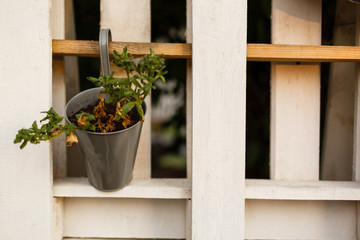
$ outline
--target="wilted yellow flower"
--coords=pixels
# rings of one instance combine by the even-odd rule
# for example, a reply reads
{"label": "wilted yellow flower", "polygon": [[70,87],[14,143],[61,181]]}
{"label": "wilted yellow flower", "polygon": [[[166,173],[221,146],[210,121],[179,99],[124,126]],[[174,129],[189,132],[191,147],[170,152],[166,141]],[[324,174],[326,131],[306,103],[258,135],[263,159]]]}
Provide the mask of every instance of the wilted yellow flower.
{"label": "wilted yellow flower", "polygon": [[126,113],[123,117],[122,115],[123,122],[122,120],[122,126],[123,124],[124,128],[128,128],[126,127],[131,123],[130,118]]}
{"label": "wilted yellow flower", "polygon": [[67,146],[72,146],[73,143],[78,143],[78,141],[77,136],[72,132],[74,131],[71,131],[69,137],[68,135],[66,140]]}

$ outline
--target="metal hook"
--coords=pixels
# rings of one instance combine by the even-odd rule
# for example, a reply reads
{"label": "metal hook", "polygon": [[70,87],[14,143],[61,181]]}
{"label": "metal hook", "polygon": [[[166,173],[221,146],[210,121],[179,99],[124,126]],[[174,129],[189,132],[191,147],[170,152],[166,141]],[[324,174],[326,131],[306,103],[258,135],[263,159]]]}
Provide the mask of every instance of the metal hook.
{"label": "metal hook", "polygon": [[111,32],[110,29],[101,29],[100,32],[99,37],[100,57],[102,73],[104,75],[110,76],[110,61],[108,51],[108,42],[112,40],[111,36]]}

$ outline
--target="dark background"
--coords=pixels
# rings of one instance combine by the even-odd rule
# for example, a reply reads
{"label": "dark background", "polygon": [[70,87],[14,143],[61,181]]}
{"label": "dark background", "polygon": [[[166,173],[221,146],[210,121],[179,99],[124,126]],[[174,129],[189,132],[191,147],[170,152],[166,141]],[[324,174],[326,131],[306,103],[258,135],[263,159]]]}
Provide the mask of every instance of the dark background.
{"label": "dark background", "polygon": [[[186,60],[166,60],[168,73],[166,77],[175,83],[175,87],[170,90],[166,89],[160,89],[152,93],[152,101],[154,108],[163,94],[183,94],[184,103],[176,112],[174,116],[160,123],[152,123],[152,177],[186,177],[186,166],[185,145],[186,137],[183,131],[186,125],[185,93],[186,85]],[[247,62],[247,94],[246,133],[246,178],[269,178],[269,157],[270,93],[270,63],[262,62]],[[163,0],[151,0],[151,7],[151,38],[152,42],[185,42],[184,31],[186,27],[186,0],[173,1]],[[248,33],[247,38],[249,43],[270,43],[270,24],[271,0],[253,0],[248,2]],[[77,39],[86,40],[98,40],[100,17],[100,0],[75,0],[74,4]],[[336,1],[324,0],[323,5],[322,34],[322,44],[331,46],[332,42]],[[99,59],[91,58],[79,58],[79,68],[82,90],[92,87],[91,83],[85,80],[87,76],[99,76]],[[321,63],[321,74],[321,132],[323,128],[325,106],[329,72],[329,63]]]}

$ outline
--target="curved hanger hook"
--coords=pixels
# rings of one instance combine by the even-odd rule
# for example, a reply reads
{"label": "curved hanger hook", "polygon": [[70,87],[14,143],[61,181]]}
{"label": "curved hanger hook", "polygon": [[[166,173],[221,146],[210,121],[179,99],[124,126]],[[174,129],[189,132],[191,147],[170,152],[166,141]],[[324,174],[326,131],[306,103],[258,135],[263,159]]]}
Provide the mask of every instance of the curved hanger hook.
{"label": "curved hanger hook", "polygon": [[111,33],[110,29],[102,29],[100,30],[99,39],[100,55],[101,67],[103,76],[104,75],[110,75],[110,61],[108,51],[108,42],[112,40],[111,37]]}

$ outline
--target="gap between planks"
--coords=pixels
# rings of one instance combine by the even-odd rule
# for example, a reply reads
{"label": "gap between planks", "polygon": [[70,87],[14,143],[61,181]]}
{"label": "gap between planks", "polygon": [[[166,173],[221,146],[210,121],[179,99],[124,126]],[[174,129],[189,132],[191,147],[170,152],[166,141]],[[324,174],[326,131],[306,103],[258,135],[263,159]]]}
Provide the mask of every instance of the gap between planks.
{"label": "gap between planks", "polygon": [[[287,181],[263,180],[257,180],[247,179],[245,182],[245,199],[252,199],[279,200],[335,200],[360,201],[360,182],[344,181]],[[137,198],[160,199],[191,199],[191,179],[134,179],[130,185],[119,191],[107,192],[98,191],[89,184],[87,178],[65,178],[54,180],[54,197],[71,197],[104,198]]]}
{"label": "gap between planks", "polygon": [[[247,44],[247,61],[294,62],[360,62],[360,47],[356,46],[317,46],[295,45],[261,44]],[[149,48],[153,49],[155,53],[162,54],[165,58],[192,59],[192,43],[146,43],[124,42],[109,42],[109,53],[111,54],[114,49],[121,51],[126,45],[128,48],[128,52],[132,53],[135,58],[149,53]],[[94,57],[99,57],[99,48],[98,41],[86,40],[53,40],[53,56],[71,56]]]}

